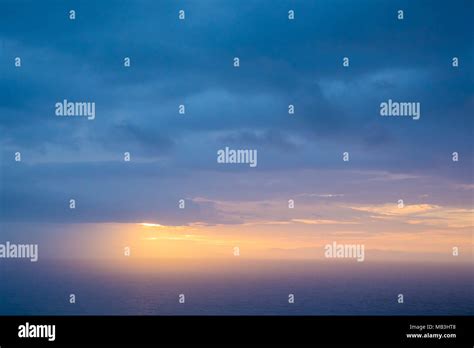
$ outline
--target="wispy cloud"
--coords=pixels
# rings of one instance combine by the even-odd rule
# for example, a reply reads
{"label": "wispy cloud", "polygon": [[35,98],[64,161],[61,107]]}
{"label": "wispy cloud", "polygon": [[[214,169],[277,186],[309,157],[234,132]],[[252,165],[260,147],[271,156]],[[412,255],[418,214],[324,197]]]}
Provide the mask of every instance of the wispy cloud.
{"label": "wispy cloud", "polygon": [[441,206],[432,204],[416,204],[399,207],[395,204],[381,204],[383,205],[360,206],[351,208],[357,211],[372,213],[370,217],[374,219],[389,220],[403,222],[413,225],[443,228],[469,228],[474,227],[474,209],[468,208],[461,208]]}
{"label": "wispy cloud", "polygon": [[310,225],[348,225],[359,224],[359,222],[349,221],[334,220],[316,219],[292,219],[291,221],[293,222]]}

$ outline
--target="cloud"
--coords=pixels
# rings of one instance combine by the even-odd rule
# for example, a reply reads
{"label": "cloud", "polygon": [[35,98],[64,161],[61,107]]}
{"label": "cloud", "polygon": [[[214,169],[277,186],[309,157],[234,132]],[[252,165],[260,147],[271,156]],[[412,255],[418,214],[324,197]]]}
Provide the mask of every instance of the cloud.
{"label": "cloud", "polygon": [[[424,21],[407,21],[402,24],[388,20],[394,13],[392,4],[363,1],[358,6],[340,6],[336,3],[302,2],[296,6],[297,20],[291,24],[285,16],[292,1],[281,1],[269,9],[260,1],[206,1],[186,4],[186,22],[177,21],[178,4],[141,1],[137,3],[117,2],[104,6],[86,2],[76,3],[78,18],[74,23],[67,19],[68,6],[58,0],[44,3],[26,1],[19,12],[17,2],[8,0],[2,4],[1,62],[0,97],[0,198],[3,203],[0,215],[3,219],[50,221],[155,221],[177,225],[197,222],[210,225],[256,223],[282,225],[293,219],[315,221],[349,221],[369,213],[379,218],[393,215],[347,208],[355,206],[368,207],[397,199],[402,192],[406,201],[423,204],[428,193],[432,205],[442,207],[469,206],[472,201],[472,120],[473,93],[470,40],[470,2],[460,2],[460,6],[406,3],[408,13],[423,15]],[[379,100],[389,97],[413,98],[423,103],[420,122],[384,121],[377,115]],[[215,152],[227,142],[259,149],[259,167],[253,172],[244,167],[216,166]],[[53,104],[64,98],[97,102],[97,118],[93,121],[54,118]],[[80,209],[73,215],[63,206],[71,196],[78,197]],[[449,65],[453,51],[461,58],[461,65],[455,72]],[[191,197],[184,212],[176,209],[177,200]],[[341,67],[341,58],[347,55],[352,60],[349,70]],[[23,66],[19,70],[12,65],[14,57],[22,56]],[[232,68],[232,57],[239,56],[243,65],[238,69]],[[452,151],[459,151],[461,160],[454,164],[450,158]],[[15,151],[22,151],[22,164],[12,161]],[[350,151],[351,161],[346,163],[340,159],[343,151]],[[132,58],[130,70],[122,67],[125,55]],[[296,198],[296,210],[289,211],[286,201]],[[131,152],[132,162],[124,164],[123,152]],[[186,104],[186,116],[177,112],[180,103]],[[287,115],[289,103],[295,104],[295,115]],[[208,202],[196,200],[192,197],[208,197]],[[434,24],[429,34],[426,25]]]}
{"label": "cloud", "polygon": [[344,197],[344,194],[332,194],[326,193],[326,194],[308,193],[304,193],[296,195],[296,197],[306,197],[313,198],[311,197],[322,198],[327,198],[340,197]]}
{"label": "cloud", "polygon": [[440,207],[435,205],[425,204],[420,204],[406,205],[400,208],[395,204],[388,203],[383,205],[364,206],[360,207],[350,207],[353,209],[359,211],[374,213],[379,215],[390,216],[395,216],[416,215],[422,213],[439,209]]}
{"label": "cloud", "polygon": [[441,206],[432,204],[421,204],[405,205],[402,209],[394,204],[381,204],[383,205],[361,206],[351,208],[357,211],[367,212],[371,214],[371,218],[392,221],[398,221],[417,226],[424,226],[440,228],[470,228],[474,227],[474,209],[466,208],[461,208]]}
{"label": "cloud", "polygon": [[329,224],[342,225],[348,225],[359,224],[359,222],[346,221],[334,220],[314,219],[292,219],[291,221],[293,222],[311,225],[325,225]]}

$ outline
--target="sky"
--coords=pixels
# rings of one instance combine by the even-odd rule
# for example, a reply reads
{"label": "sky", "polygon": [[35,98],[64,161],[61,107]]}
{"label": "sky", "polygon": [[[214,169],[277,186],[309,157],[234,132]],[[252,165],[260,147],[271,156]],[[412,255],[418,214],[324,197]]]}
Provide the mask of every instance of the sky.
{"label": "sky", "polygon": [[[334,241],[365,244],[373,258],[450,260],[452,246],[460,246],[463,261],[472,258],[473,198],[473,70],[472,1],[271,1],[187,1],[43,2],[6,0],[0,4],[0,228],[1,240],[38,241],[49,257],[120,255],[124,245],[132,245],[133,255],[145,257],[203,257],[232,255],[233,247],[240,246],[242,256],[261,258],[319,258],[325,244]],[[96,119],[56,117],[54,104],[62,100],[96,102]],[[421,119],[379,116],[379,104],[387,99],[421,103]],[[244,164],[218,164],[215,152],[226,147],[258,150],[258,165],[254,169]],[[123,162],[123,152],[131,152],[131,162]],[[178,20],[178,10],[185,9],[186,20]],[[124,56],[131,58],[131,67],[123,67]],[[343,57],[350,57],[350,67],[342,67]],[[186,115],[177,113],[180,103],[186,106]],[[295,20],[288,21],[288,10],[295,10]],[[233,67],[233,57],[240,57],[240,68]],[[288,104],[295,105],[295,115],[288,115]],[[69,199],[76,199],[76,210],[69,209]],[[13,161],[16,151],[21,152],[22,162]],[[76,20],[69,20],[69,10],[76,10]],[[397,10],[404,10],[404,20],[397,20]],[[452,67],[452,57],[459,57],[459,67]],[[452,152],[459,152],[459,162],[452,162]],[[348,163],[342,160],[343,151],[351,154]],[[178,200],[185,199],[185,209],[178,209]],[[21,69],[14,65],[15,57],[21,57]],[[296,203],[293,209],[287,208],[290,198]],[[397,208],[399,198],[404,200],[404,208]]]}

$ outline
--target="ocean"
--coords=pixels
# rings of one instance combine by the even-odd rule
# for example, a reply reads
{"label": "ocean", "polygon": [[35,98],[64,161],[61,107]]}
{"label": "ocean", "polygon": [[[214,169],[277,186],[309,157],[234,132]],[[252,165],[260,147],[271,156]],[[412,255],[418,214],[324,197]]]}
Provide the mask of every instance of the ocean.
{"label": "ocean", "polygon": [[[28,261],[7,260],[0,263],[0,315],[472,315],[474,311],[472,265],[466,264],[406,263],[402,262],[380,263],[359,263],[319,261],[251,260],[244,259],[232,261],[210,260],[201,261],[191,260],[173,260],[87,261],[51,260],[32,263]],[[70,304],[70,294],[75,294],[76,303]],[[403,294],[403,303],[398,303],[398,294]],[[294,295],[294,303],[289,303],[290,294]]]}

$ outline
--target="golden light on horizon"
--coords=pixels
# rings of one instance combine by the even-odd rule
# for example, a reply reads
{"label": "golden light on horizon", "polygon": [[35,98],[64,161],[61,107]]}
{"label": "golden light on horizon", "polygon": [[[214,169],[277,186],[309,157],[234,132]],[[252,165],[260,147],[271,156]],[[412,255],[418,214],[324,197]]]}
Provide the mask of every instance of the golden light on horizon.
{"label": "golden light on horizon", "polygon": [[140,225],[148,227],[162,227],[164,226],[160,224],[150,223],[141,223]]}
{"label": "golden light on horizon", "polygon": [[[323,259],[324,245],[334,242],[364,245],[368,260],[404,260],[409,258],[415,260],[452,260],[452,247],[458,247],[462,252],[456,259],[469,260],[472,254],[472,233],[470,228],[451,226],[464,224],[466,213],[449,209],[448,213],[436,215],[437,219],[410,215],[406,218],[375,221],[369,217],[359,220],[359,224],[350,224],[304,223],[288,220],[283,224],[274,224],[270,221],[235,224],[208,225],[191,223],[177,226],[149,222],[127,223],[117,223],[79,224],[72,226],[78,230],[87,232],[77,234],[80,238],[63,242],[71,244],[67,255],[75,254],[84,256],[78,245],[93,245],[87,258],[99,255],[103,257],[123,257],[123,246],[131,247],[133,258],[192,258],[201,259],[221,257],[226,258],[234,258],[234,247],[240,248],[240,257],[256,259]],[[421,220],[421,222],[413,224],[412,219]]]}
{"label": "golden light on horizon", "polygon": [[[265,216],[233,224],[213,224],[202,222],[188,222],[182,225],[169,225],[148,221],[125,225],[123,240],[120,244],[132,246],[135,256],[147,258],[194,258],[233,257],[234,247],[240,247],[242,257],[272,259],[288,258],[293,259],[322,259],[325,244],[335,241],[342,243],[364,244],[368,256],[381,259],[417,258],[436,259],[443,257],[449,258],[451,247],[456,246],[467,251],[473,246],[469,229],[472,225],[472,209],[439,206],[431,204],[408,205],[401,209],[391,204],[376,205],[352,206],[349,211],[343,209],[339,216],[327,212],[321,216],[297,216],[272,220]],[[330,210],[338,212],[341,207],[335,206]],[[353,211],[362,212],[367,215],[354,215]]]}

